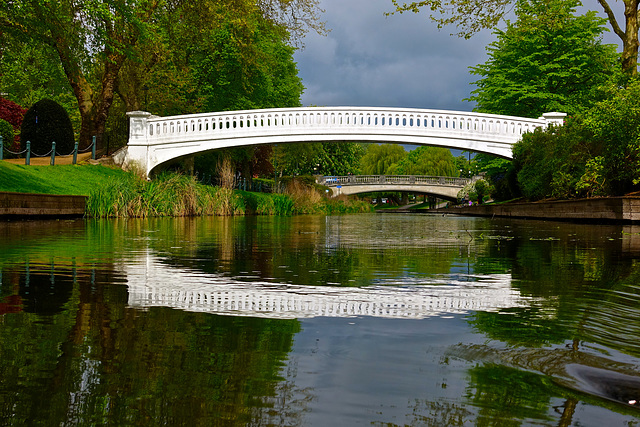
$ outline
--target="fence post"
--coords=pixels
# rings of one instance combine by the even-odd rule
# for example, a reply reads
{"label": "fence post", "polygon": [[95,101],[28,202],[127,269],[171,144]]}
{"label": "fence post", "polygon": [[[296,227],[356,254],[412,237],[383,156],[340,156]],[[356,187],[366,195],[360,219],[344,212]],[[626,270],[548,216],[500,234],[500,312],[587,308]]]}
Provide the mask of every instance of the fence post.
{"label": "fence post", "polygon": [[55,150],[56,144],[54,140],[52,143],[52,146],[51,159],[50,164],[51,166],[55,165]]}
{"label": "fence post", "polygon": [[95,160],[96,158],[96,136],[93,136],[92,139],[92,160]]}
{"label": "fence post", "polygon": [[30,159],[31,155],[30,146],[31,145],[30,141],[27,141],[26,144],[26,150],[25,165],[30,165]]}
{"label": "fence post", "polygon": [[78,144],[78,142],[75,142],[73,154],[73,164],[75,165],[77,162]]}
{"label": "fence post", "polygon": [[3,150],[4,152],[3,143],[3,138],[0,134],[0,160],[3,160]]}

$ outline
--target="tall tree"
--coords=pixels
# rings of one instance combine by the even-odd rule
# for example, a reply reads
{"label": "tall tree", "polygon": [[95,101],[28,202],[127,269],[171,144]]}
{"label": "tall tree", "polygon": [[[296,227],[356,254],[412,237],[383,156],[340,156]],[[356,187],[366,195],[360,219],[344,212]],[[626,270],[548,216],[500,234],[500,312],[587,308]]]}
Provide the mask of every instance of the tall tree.
{"label": "tall tree", "polygon": [[[272,0],[268,1],[242,0],[69,0],[52,1],[44,0],[0,0],[0,33],[10,37],[19,46],[43,45],[56,55],[77,101],[81,119],[80,141],[87,145],[92,135],[102,133],[117,89],[130,96],[122,96],[126,108],[136,108],[147,95],[146,84],[142,78],[150,63],[178,56],[167,54],[178,51],[182,57],[189,57],[200,36],[201,29],[213,21],[206,19],[222,8],[238,12],[232,19],[241,27],[246,10],[260,10],[264,17],[287,31],[292,31],[299,35],[307,28],[322,30],[322,25],[317,18],[317,0]],[[182,45],[158,45],[158,41],[164,42],[171,39],[171,23],[177,30],[185,29],[184,21],[194,24],[188,27],[190,36],[179,39]],[[128,68],[125,80],[121,72],[128,59],[133,64],[142,64],[136,77],[132,67]],[[168,80],[182,73],[184,62],[172,62],[175,72]],[[138,44],[145,40],[145,49]]]}
{"label": "tall tree", "polygon": [[363,174],[372,175],[382,175],[387,174],[391,166],[399,162],[407,156],[407,153],[402,145],[396,144],[372,144],[368,146],[364,155],[360,161],[360,169]]}
{"label": "tall tree", "polygon": [[[29,107],[38,101],[45,98],[51,99],[63,106],[69,115],[75,129],[80,129],[80,117],[77,106],[77,101],[67,81],[61,66],[54,51],[46,46],[40,45],[30,45],[18,44],[6,35],[0,35],[0,43],[3,47],[0,63],[0,87],[7,98],[18,104]],[[19,134],[19,123],[16,129]]]}
{"label": "tall tree", "polygon": [[498,38],[487,47],[489,58],[487,62],[472,68],[472,73],[483,77],[476,83],[477,89],[472,92],[471,100],[477,103],[476,111],[537,118],[544,112],[561,111],[572,115],[589,107],[604,96],[602,87],[616,70],[615,64],[618,57],[614,46],[600,44],[605,22],[592,11],[580,16],[574,15],[578,0],[530,0],[520,2],[516,9],[517,20],[513,23],[507,22],[507,30],[494,32]]}
{"label": "tall tree", "polygon": [[421,146],[411,151],[402,159],[390,167],[388,171],[389,174],[410,175],[452,176],[456,177],[460,175],[455,159],[450,150],[445,148],[437,147]]}
{"label": "tall tree", "polygon": [[0,5],[0,29],[8,33],[24,45],[43,44],[56,53],[69,84],[77,100],[81,119],[80,143],[87,146],[92,135],[103,133],[113,98],[118,74],[131,49],[143,35],[159,4],[159,0],[139,1],[108,0],[104,1],[82,0],[78,1],[64,0],[57,1],[33,0],[1,0]]}
{"label": "tall tree", "polygon": [[[439,28],[450,25],[455,25],[459,30],[457,35],[466,38],[483,29],[490,28],[496,28],[513,4],[520,4],[522,0],[423,0],[408,2],[403,2],[396,0],[391,0],[398,13],[409,12],[418,13],[424,9],[430,11],[430,19],[436,22]],[[623,48],[621,58],[623,71],[629,75],[633,76],[637,75],[638,49],[640,45],[638,37],[639,24],[638,15],[640,0],[622,0],[624,7],[624,28],[620,25],[609,0],[598,0],[607,16],[610,25],[614,33],[622,40]]]}

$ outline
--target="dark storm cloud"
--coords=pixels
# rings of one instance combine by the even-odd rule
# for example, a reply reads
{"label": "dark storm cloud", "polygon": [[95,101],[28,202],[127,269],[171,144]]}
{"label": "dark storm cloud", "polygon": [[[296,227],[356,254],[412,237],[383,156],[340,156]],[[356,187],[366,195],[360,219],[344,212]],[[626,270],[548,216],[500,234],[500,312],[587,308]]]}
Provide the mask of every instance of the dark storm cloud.
{"label": "dark storm cloud", "polygon": [[485,47],[494,37],[488,32],[478,35],[470,40],[465,40],[449,35],[449,30],[438,31],[425,15],[404,14],[385,17],[384,12],[392,10],[391,0],[323,0],[321,5],[326,11],[324,17],[331,31],[326,37],[310,34],[305,40],[306,48],[295,55],[306,90],[302,98],[303,105],[335,106],[339,105],[360,106],[379,106],[469,110],[473,109],[473,104],[461,100],[468,97],[473,87],[469,83],[475,81],[476,77],[469,74],[469,67],[486,61]]}

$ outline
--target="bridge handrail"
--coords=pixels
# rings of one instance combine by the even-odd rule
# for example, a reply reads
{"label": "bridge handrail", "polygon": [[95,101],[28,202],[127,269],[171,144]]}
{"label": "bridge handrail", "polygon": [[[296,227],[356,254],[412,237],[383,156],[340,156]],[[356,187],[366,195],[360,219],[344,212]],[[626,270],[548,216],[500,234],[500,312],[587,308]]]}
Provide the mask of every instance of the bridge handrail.
{"label": "bridge handrail", "polygon": [[547,113],[538,119],[455,111],[364,107],[306,107],[207,113],[164,117],[153,116],[149,113],[138,111],[127,113],[131,118],[130,143],[167,138],[173,139],[182,135],[204,134],[202,135],[249,133],[263,132],[264,128],[285,128],[290,129],[319,128],[351,128],[355,131],[364,128],[376,128],[390,131],[400,128],[409,128],[426,131],[433,129],[447,133],[468,133],[511,136],[518,135],[552,123],[562,124],[564,115],[560,113]]}
{"label": "bridge handrail", "polygon": [[345,176],[320,176],[316,177],[316,182],[329,187],[355,185],[379,185],[383,184],[402,185],[428,185],[457,186],[462,187],[472,180],[468,178],[435,176],[407,175],[349,175]]}

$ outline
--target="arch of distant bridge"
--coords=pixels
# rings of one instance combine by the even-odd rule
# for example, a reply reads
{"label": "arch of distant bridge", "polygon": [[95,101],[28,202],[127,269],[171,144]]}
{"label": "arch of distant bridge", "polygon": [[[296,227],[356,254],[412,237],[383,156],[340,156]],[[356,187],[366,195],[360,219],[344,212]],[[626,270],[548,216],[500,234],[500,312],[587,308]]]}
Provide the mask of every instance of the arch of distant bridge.
{"label": "arch of distant bridge", "polygon": [[158,117],[142,111],[130,112],[130,133],[127,147],[115,159],[123,164],[137,163],[148,174],[156,167],[172,160],[216,149],[264,144],[303,142],[346,141],[402,143],[422,145],[429,145],[488,153],[510,158],[512,145],[521,139],[523,133],[552,124],[563,124],[564,113],[548,113],[537,119],[464,112],[435,110],[357,107],[307,107],[303,108],[254,110],[208,113],[166,117]]}
{"label": "arch of distant bridge", "polygon": [[317,177],[316,182],[331,188],[334,195],[349,195],[376,192],[404,192],[426,194],[449,200],[456,200],[459,192],[473,179],[468,178],[412,175],[350,175],[346,176],[331,176]]}

